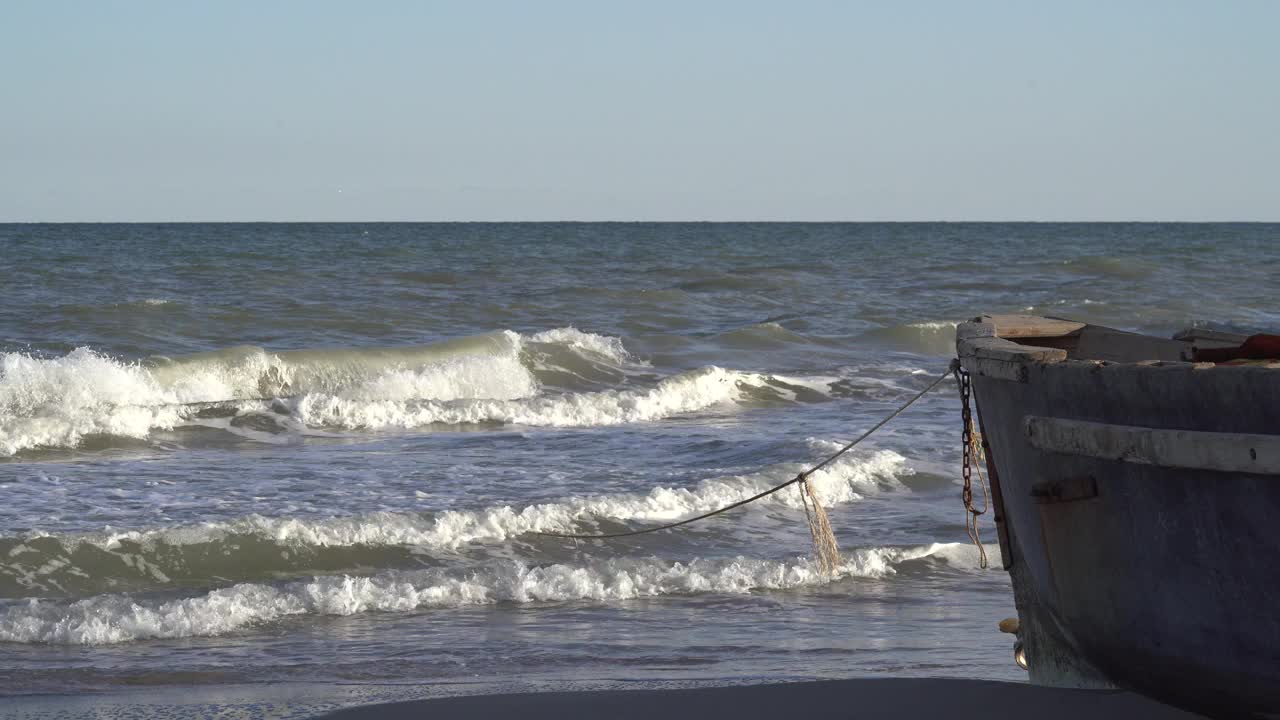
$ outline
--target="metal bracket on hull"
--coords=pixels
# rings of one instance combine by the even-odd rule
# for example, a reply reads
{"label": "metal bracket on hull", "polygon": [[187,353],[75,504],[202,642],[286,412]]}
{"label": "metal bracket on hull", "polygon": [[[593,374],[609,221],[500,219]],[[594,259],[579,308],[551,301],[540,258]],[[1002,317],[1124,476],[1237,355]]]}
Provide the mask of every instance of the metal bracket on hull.
{"label": "metal bracket on hull", "polygon": [[1030,491],[1033,501],[1039,504],[1052,504],[1072,502],[1097,497],[1098,493],[1097,480],[1091,476],[1039,482],[1032,485]]}

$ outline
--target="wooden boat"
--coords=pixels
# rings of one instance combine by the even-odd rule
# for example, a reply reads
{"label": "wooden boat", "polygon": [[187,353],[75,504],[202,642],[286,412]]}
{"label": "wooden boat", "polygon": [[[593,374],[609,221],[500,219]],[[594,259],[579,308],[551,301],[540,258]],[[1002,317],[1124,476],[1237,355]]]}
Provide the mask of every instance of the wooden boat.
{"label": "wooden boat", "polygon": [[1174,705],[1215,716],[1280,718],[1280,359],[1274,335],[1249,337],[1193,330],[1167,340],[1059,319],[995,314],[957,326],[959,366],[969,374],[992,485],[995,516],[1005,567],[1011,574],[1019,616],[1018,634],[1032,682],[1059,686],[1127,688]]}

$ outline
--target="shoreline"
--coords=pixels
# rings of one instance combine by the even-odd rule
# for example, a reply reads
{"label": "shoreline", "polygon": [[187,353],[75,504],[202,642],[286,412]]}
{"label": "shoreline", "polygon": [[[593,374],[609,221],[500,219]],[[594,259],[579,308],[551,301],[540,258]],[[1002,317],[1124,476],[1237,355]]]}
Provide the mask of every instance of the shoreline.
{"label": "shoreline", "polygon": [[336,720],[432,718],[514,718],[518,720],[565,720],[594,717],[623,720],[705,720],[727,716],[737,720],[787,720],[787,715],[805,711],[825,718],[945,718],[949,720],[984,720],[1015,715],[1044,720],[1195,720],[1201,717],[1125,691],[1050,688],[1009,681],[906,677],[865,677],[839,680],[799,680],[770,683],[673,679],[649,681],[595,680],[552,682],[523,680],[405,684],[281,683],[140,687],[117,691],[70,694],[0,696],[0,717],[19,719],[102,720],[203,717],[221,720],[330,718]]}
{"label": "shoreline", "polygon": [[435,719],[516,717],[526,720],[561,720],[588,716],[616,720],[702,720],[715,717],[731,717],[735,720],[776,720],[799,710],[830,718],[877,718],[946,717],[952,720],[967,720],[1018,713],[1041,720],[1096,720],[1146,718],[1153,720],[1190,720],[1201,717],[1125,691],[1060,689],[1001,681],[917,678],[870,678],[719,687],[478,695],[417,700],[351,707],[322,716],[334,720],[431,718]]}

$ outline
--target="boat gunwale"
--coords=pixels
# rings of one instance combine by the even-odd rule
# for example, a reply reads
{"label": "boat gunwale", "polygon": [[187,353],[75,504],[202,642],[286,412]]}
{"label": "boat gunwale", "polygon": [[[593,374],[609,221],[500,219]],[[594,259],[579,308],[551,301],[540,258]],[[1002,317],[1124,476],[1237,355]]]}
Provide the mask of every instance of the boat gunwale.
{"label": "boat gunwale", "polygon": [[1037,340],[1056,340],[1079,337],[1085,330],[1095,329],[1164,342],[1183,343],[1189,351],[1192,346],[1191,341],[1178,337],[1167,339],[1052,317],[1021,315],[983,315],[958,324],[956,330],[956,348],[959,361],[965,370],[984,376],[1019,382],[1028,382],[1027,366],[1034,364],[1103,367],[1116,365],[1161,368],[1173,367],[1200,371],[1215,370],[1221,372],[1259,371],[1266,372],[1280,369],[1280,362],[1265,364],[1237,364],[1158,359],[1119,360],[1071,357],[1067,348],[1033,344]]}

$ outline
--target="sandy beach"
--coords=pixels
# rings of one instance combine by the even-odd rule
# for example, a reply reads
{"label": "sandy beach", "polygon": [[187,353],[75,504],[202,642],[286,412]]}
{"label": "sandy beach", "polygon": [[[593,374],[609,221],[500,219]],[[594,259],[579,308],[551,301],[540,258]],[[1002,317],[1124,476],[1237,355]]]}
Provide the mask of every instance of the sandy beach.
{"label": "sandy beach", "polygon": [[141,687],[96,693],[75,693],[0,697],[0,718],[19,720],[139,720],[201,717],[222,720],[383,719],[520,718],[524,720],[564,720],[584,718],[684,720],[729,717],[739,720],[776,720],[800,710],[826,718],[951,718],[1028,717],[1037,720],[1131,720],[1189,720],[1199,717],[1128,692],[1069,690],[998,681],[936,678],[876,678],[800,681],[766,684],[709,685],[693,680],[674,680],[660,683],[616,680],[546,683],[524,681],[387,685],[380,683],[278,683]]}
{"label": "sandy beach", "polygon": [[1038,720],[1089,718],[1093,720],[1148,718],[1154,720],[1195,718],[1200,717],[1127,692],[1054,689],[1008,682],[944,679],[854,679],[846,680],[670,690],[563,692],[456,697],[354,707],[327,715],[336,720],[433,718],[432,720],[515,717],[531,720],[575,718],[652,719],[674,720],[731,717],[737,720],[778,719],[800,710],[823,718],[925,718],[1034,717]]}

